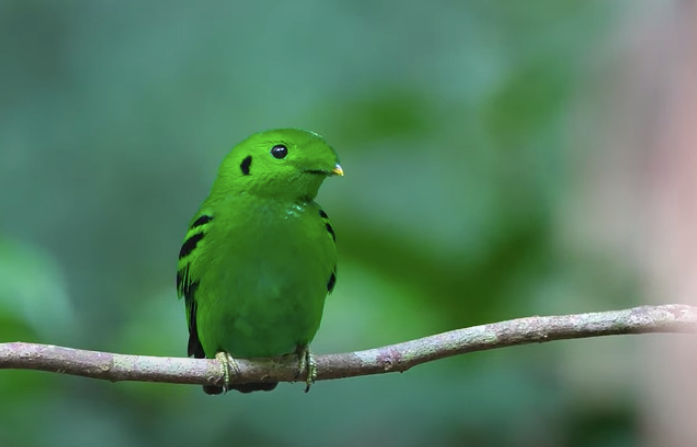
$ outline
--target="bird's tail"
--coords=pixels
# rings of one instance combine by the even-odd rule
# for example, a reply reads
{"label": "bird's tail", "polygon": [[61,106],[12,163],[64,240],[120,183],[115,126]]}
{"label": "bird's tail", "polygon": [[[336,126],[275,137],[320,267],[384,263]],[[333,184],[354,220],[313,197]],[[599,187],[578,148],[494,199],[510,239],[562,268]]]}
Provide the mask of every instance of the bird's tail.
{"label": "bird's tail", "polygon": [[[257,391],[270,391],[276,388],[278,382],[274,383],[252,383],[235,385],[231,385],[230,389],[238,391],[245,394]],[[205,394],[212,395],[217,395],[223,393],[225,387],[219,386],[203,386],[203,390]]]}

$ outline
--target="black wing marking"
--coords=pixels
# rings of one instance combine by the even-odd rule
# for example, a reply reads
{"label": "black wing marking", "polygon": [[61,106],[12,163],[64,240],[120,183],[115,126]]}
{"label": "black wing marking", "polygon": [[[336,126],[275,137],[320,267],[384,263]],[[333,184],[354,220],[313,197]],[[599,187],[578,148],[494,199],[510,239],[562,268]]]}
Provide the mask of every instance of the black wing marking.
{"label": "black wing marking", "polygon": [[[336,236],[328,214],[324,210],[320,209],[319,214],[324,224],[327,231],[331,236],[333,241],[336,242]],[[327,283],[327,290],[330,295],[334,289],[336,283],[337,275],[337,269],[336,265],[335,265]]]}
{"label": "black wing marking", "polygon": [[321,209],[320,208],[319,213],[319,214],[324,224],[327,231],[331,236],[334,242],[336,242],[336,236],[333,227],[329,218],[329,217],[326,212]]}
{"label": "black wing marking", "polygon": [[190,229],[194,229],[198,227],[202,226],[208,223],[213,220],[213,217],[209,215],[204,214],[195,220],[193,224],[191,225]]}
{"label": "black wing marking", "polygon": [[191,261],[190,256],[196,248],[199,242],[203,240],[207,224],[213,220],[212,216],[205,214],[198,217],[191,225],[179,254],[179,262],[176,280],[176,285],[179,297],[183,296],[185,300],[185,308],[187,313],[189,325],[189,338],[187,350],[187,355],[197,358],[205,358],[205,353],[199,339],[197,327],[197,303],[195,299],[196,291],[200,283],[199,281],[193,281],[190,274]]}
{"label": "black wing marking", "polygon": [[331,275],[327,284],[327,290],[330,295],[332,293],[335,286],[336,280],[336,265]]}
{"label": "black wing marking", "polygon": [[182,246],[180,250],[179,259],[182,259],[186,257],[191,254],[196,247],[198,243],[202,240],[205,234],[201,232],[192,235],[186,239]]}
{"label": "black wing marking", "polygon": [[188,319],[189,338],[187,350],[187,355],[197,358],[205,358],[205,353],[198,337],[197,324],[197,304],[195,300],[195,292],[199,285],[199,281],[191,281],[189,273],[189,263],[185,267],[177,272],[177,288],[180,294],[184,296],[185,302],[185,308],[187,313]]}
{"label": "black wing marking", "polygon": [[336,236],[332,226],[331,223],[327,222],[325,225],[327,230],[331,235],[333,240],[336,241]]}

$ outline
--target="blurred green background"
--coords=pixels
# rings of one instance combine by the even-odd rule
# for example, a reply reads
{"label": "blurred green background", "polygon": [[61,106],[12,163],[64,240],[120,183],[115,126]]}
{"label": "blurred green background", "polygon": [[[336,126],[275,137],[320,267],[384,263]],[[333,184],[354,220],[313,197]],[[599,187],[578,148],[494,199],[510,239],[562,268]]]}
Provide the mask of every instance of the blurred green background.
{"label": "blurred green background", "polygon": [[[632,1],[322,1],[201,2],[0,1],[0,341],[27,341],[136,354],[184,356],[187,338],[183,307],[174,290],[176,259],[187,223],[207,193],[221,159],[234,144],[260,129],[295,125],[321,133],[339,152],[347,176],[326,182],[318,200],[332,217],[338,237],[341,274],[313,348],[317,354],[365,349],[467,326],[529,315],[569,313],[627,307],[640,302],[631,266],[613,256],[569,241],[569,217],[586,165],[594,155],[593,130],[578,132],[579,104],[593,102],[590,72],[608,56],[615,29],[632,6]],[[209,398],[196,386],[111,383],[30,371],[0,371],[0,445],[5,446],[289,446],[629,446],[637,444],[637,382],[630,374],[634,342],[628,338],[605,338],[520,347],[468,355],[423,365],[405,373],[318,383],[307,396],[301,384],[282,384],[275,392]],[[591,211],[574,211],[592,225]]]}

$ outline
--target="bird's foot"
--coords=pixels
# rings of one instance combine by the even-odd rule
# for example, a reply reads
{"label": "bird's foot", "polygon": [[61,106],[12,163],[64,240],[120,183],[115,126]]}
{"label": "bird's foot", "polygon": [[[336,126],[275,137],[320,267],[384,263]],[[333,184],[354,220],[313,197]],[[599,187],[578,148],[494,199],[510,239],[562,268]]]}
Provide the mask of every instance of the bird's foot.
{"label": "bird's foot", "polygon": [[316,363],[308,345],[300,345],[296,352],[299,359],[299,368],[295,378],[297,378],[307,371],[305,393],[309,392],[311,385],[315,382],[317,375],[317,368]]}
{"label": "bird's foot", "polygon": [[240,372],[239,367],[236,361],[228,352],[220,352],[216,353],[215,358],[221,363],[223,367],[224,383],[223,388],[223,392],[226,393],[230,389],[231,369],[232,369],[235,376],[239,375]]}

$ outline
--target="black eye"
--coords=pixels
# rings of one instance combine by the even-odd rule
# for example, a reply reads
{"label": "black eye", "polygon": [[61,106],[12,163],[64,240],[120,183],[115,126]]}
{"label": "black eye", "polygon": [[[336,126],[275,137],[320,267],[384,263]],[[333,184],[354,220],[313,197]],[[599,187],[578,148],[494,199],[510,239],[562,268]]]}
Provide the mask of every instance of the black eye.
{"label": "black eye", "polygon": [[275,145],[271,150],[271,152],[272,156],[278,159],[282,159],[286,157],[288,152],[287,147],[283,145]]}

